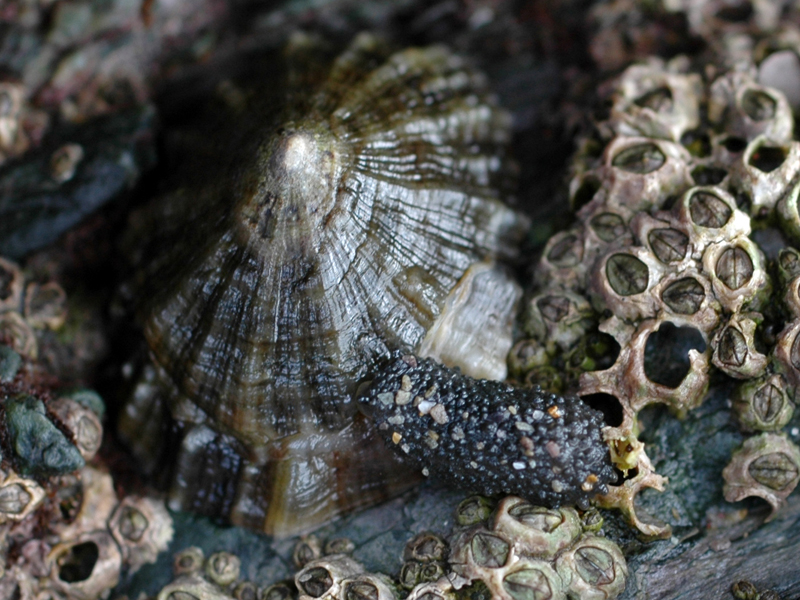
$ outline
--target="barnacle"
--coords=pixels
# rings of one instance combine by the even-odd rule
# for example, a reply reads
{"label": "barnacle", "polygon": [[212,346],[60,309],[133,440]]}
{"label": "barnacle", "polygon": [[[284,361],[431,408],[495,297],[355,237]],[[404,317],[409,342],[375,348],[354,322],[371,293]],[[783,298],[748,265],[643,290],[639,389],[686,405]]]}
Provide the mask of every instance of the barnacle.
{"label": "barnacle", "polygon": [[800,480],[800,449],[783,436],[772,433],[764,433],[747,439],[741,448],[735,452],[730,463],[722,473],[725,480],[724,493],[726,499],[733,502],[738,501],[748,496],[758,496],[767,501],[772,507],[771,519],[785,499],[795,488]]}
{"label": "barnacle", "polygon": [[170,493],[172,506],[228,516],[232,522],[279,534],[309,529],[347,509],[379,500],[414,480],[384,448],[351,399],[359,380],[377,368],[391,349],[421,352],[479,377],[504,378],[519,287],[497,261],[513,259],[527,222],[500,201],[511,171],[504,152],[509,136],[509,116],[493,104],[482,76],[441,46],[392,53],[374,36],[361,35],[325,68],[317,46],[307,37],[295,37],[287,52],[287,90],[261,90],[264,100],[249,122],[232,125],[235,151],[214,159],[216,176],[168,195],[135,217],[130,246],[139,267],[138,283],[144,332],[154,366],[147,368],[123,414],[120,430],[147,467],[156,468],[169,430],[167,412],[184,425]]}
{"label": "barnacle", "polygon": [[593,496],[607,491],[606,485],[613,476],[607,449],[600,438],[601,416],[578,399],[543,393],[539,390],[514,389],[503,383],[466,377],[431,360],[398,353],[375,377],[367,393],[360,400],[388,445],[430,474],[457,487],[491,495],[501,492],[517,494],[538,502],[555,506],[576,502],[584,504]]}

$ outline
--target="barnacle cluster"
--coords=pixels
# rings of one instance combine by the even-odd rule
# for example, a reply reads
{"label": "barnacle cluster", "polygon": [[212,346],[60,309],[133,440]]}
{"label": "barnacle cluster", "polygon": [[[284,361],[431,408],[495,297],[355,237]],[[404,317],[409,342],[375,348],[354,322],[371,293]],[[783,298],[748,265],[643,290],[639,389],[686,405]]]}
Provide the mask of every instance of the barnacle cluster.
{"label": "barnacle cluster", "polygon": [[490,597],[502,600],[526,600],[532,598],[547,600],[612,600],[624,591],[628,574],[626,562],[616,544],[598,534],[602,524],[596,512],[588,511],[581,517],[573,508],[551,509],[533,505],[517,497],[508,497],[497,503],[485,497],[472,495],[457,507],[455,529],[448,539],[427,531],[417,534],[405,545],[403,564],[396,578],[369,572],[352,556],[353,544],[345,538],[330,540],[323,546],[315,536],[303,537],[296,546],[292,559],[298,569],[292,580],[262,585],[243,578],[239,557],[226,552],[217,552],[206,558],[198,547],[187,548],[174,556],[174,580],[159,591],[158,600],[181,598],[198,600],[253,599],[266,600],[311,599],[342,600],[394,600],[401,598],[416,600],[461,600]]}
{"label": "barnacle cluster", "polygon": [[50,329],[57,329],[63,325],[66,317],[66,294],[57,282],[51,281],[43,283],[26,280],[23,270],[15,263],[0,256],[0,340],[12,350],[29,359],[35,359],[38,354],[37,330]]}
{"label": "barnacle cluster", "polygon": [[123,567],[132,570],[154,560],[172,536],[171,520],[162,502],[150,498],[129,496],[119,500],[110,474],[99,465],[96,456],[102,443],[104,403],[94,391],[82,389],[59,389],[57,378],[35,359],[37,352],[37,328],[57,328],[65,321],[66,295],[57,283],[27,283],[19,266],[0,258],[0,461],[0,598],[19,598],[23,600],[44,597],[89,600],[101,596],[117,584]]}
{"label": "barnacle cluster", "polygon": [[[753,229],[776,221],[787,235],[797,240],[796,178],[800,172],[800,143],[792,140],[794,123],[790,106],[781,92],[758,84],[753,70],[743,66],[704,81],[681,57],[667,63],[656,59],[629,67],[617,80],[609,117],[579,151],[570,190],[578,222],[549,240],[535,269],[535,290],[527,305],[523,323],[527,337],[510,354],[514,377],[548,381],[552,387],[575,386],[583,398],[609,407],[609,426],[603,431],[615,465],[625,476],[600,499],[603,506],[621,508],[640,530],[651,535],[666,535],[668,527],[634,511],[634,496],[644,487],[663,489],[665,480],[655,471],[638,436],[637,414],[646,404],[663,403],[680,416],[703,402],[713,368],[739,381],[735,404],[742,423],[748,429],[777,432],[791,419],[800,363],[792,358],[799,325],[797,307],[796,250],[785,249],[778,260],[784,283],[776,290],[765,254],[751,236]],[[796,486],[799,466],[795,445],[779,433],[769,433],[747,443],[726,472],[726,497],[734,501],[751,494],[767,498],[774,507]],[[671,340],[679,340],[689,363],[673,371],[674,359],[650,360],[652,355],[667,353]],[[762,331],[765,323],[779,323],[789,321],[772,345]],[[783,298],[784,314],[777,310],[776,294]]]}
{"label": "barnacle cluster", "polygon": [[626,561],[615,543],[596,534],[602,524],[592,518],[593,511],[586,511],[583,521],[577,511],[568,507],[553,509],[533,505],[518,497],[504,497],[492,512],[482,497],[471,497],[462,502],[457,511],[457,527],[451,542],[450,564],[455,573],[469,582],[480,580],[489,588],[492,597],[504,600],[521,600],[525,598],[564,598],[590,600],[615,598],[624,591],[628,574]]}
{"label": "barnacle cluster", "polygon": [[119,501],[110,474],[99,468],[88,466],[77,472],[44,481],[24,478],[11,471],[3,471],[0,486],[0,512],[2,538],[0,572],[0,597],[27,600],[41,597],[92,600],[105,594],[117,584],[123,569],[134,571],[146,563],[155,561],[157,554],[165,549],[172,536],[172,521],[162,502],[147,497],[129,496]]}

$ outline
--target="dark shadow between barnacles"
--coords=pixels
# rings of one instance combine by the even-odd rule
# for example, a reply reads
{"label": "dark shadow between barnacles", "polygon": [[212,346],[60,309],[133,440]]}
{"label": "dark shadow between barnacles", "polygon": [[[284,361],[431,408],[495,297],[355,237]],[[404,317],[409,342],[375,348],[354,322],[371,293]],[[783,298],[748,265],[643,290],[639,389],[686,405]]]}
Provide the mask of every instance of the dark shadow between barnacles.
{"label": "dark shadow between barnacles", "polygon": [[579,397],[583,402],[592,408],[599,411],[603,414],[603,420],[606,425],[612,427],[618,427],[622,425],[624,417],[623,409],[619,399],[610,394],[604,393],[596,393]]}
{"label": "dark shadow between barnacles", "polygon": [[677,388],[688,374],[691,368],[689,357],[689,350],[694,349],[701,353],[706,351],[706,344],[701,333],[695,327],[683,326],[677,326],[670,322],[664,322],[656,331],[649,335],[645,347],[644,368],[645,374],[650,381],[673,389]]}

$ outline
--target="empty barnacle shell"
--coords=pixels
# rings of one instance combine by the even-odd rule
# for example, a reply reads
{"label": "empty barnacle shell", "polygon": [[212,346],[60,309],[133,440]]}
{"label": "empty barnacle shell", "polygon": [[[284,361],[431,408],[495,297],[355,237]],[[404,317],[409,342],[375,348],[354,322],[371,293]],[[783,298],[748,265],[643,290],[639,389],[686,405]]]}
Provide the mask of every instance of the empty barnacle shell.
{"label": "empty barnacle shell", "polygon": [[736,502],[750,496],[761,497],[771,505],[772,510],[767,520],[771,520],[800,481],[800,449],[784,436],[772,433],[764,433],[747,439],[742,446],[733,455],[730,462],[723,471],[724,484],[723,491],[726,501]]}
{"label": "empty barnacle shell", "polygon": [[[482,75],[441,46],[390,53],[380,40],[362,34],[325,69],[318,60],[300,60],[315,51],[307,38],[295,38],[288,51],[288,91],[264,90],[265,104],[283,106],[248,116],[247,137],[234,137],[235,150],[222,158],[230,164],[201,185],[180,189],[139,214],[134,232],[145,333],[161,393],[139,395],[124,412],[120,429],[138,454],[154,458],[162,448],[151,424],[166,404],[191,437],[195,425],[222,436],[209,452],[197,443],[182,446],[183,463],[193,469],[176,477],[171,506],[229,515],[232,521],[278,534],[310,528],[349,508],[373,502],[412,481],[358,418],[352,396],[359,380],[374,370],[392,349],[424,351],[481,376],[503,378],[519,287],[498,263],[515,257],[527,222],[500,200],[511,170],[504,151],[510,135],[508,114],[494,105]],[[208,481],[202,465],[213,465],[218,484]],[[208,504],[203,488],[221,489]],[[144,244],[139,239],[144,229],[152,230]]]}
{"label": "empty barnacle shell", "polygon": [[709,120],[715,124],[724,124],[726,133],[750,140],[762,135],[777,141],[791,141],[794,124],[791,107],[783,94],[774,89],[758,85],[747,72],[733,70],[719,78],[711,85],[708,109]]}
{"label": "empty barnacle shell", "polygon": [[50,585],[67,597],[77,600],[94,600],[118,583],[122,564],[122,558],[116,542],[108,531],[95,531],[84,533],[72,539],[60,543],[54,546],[47,557],[47,561],[50,566]]}
{"label": "empty barnacle shell", "polygon": [[425,531],[418,534],[407,543],[404,549],[403,557],[405,561],[413,560],[421,562],[439,562],[444,561],[448,553],[448,546],[445,540],[431,532]]}
{"label": "empty barnacle shell", "polygon": [[661,61],[654,59],[647,64],[637,64],[626,69],[619,79],[612,109],[611,122],[618,132],[623,135],[644,135],[678,141],[686,131],[696,128],[700,121],[699,103],[702,83],[699,75],[670,72]]}

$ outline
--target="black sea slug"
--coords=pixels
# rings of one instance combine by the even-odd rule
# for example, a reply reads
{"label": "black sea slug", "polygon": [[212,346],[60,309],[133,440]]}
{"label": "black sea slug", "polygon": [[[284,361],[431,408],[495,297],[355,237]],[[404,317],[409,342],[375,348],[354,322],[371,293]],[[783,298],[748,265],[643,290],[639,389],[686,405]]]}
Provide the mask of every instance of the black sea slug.
{"label": "black sea slug", "polygon": [[396,353],[389,364],[377,375],[360,401],[363,409],[370,414],[388,445],[423,469],[424,473],[454,486],[488,495],[511,493],[545,505],[577,504],[584,507],[595,494],[607,492],[607,484],[615,478],[608,450],[602,439],[603,416],[576,397],[563,397],[535,389],[518,389],[500,382],[474,379],[430,360]]}

